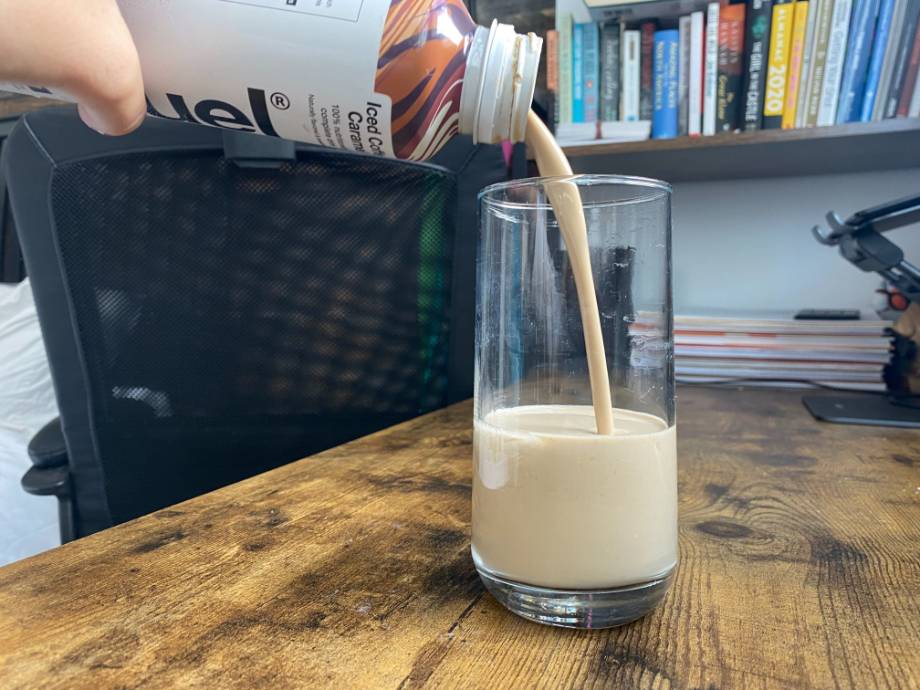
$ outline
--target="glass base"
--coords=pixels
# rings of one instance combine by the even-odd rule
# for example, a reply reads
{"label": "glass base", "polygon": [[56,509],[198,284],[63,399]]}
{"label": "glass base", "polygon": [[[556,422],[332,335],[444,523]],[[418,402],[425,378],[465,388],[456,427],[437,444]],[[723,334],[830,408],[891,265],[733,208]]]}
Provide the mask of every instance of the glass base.
{"label": "glass base", "polygon": [[485,586],[497,601],[514,613],[529,620],[548,625],[563,627],[593,629],[616,627],[637,620],[655,608],[662,600],[670,587],[676,567],[656,578],[647,582],[610,589],[598,590],[568,590],[544,588],[516,582],[492,573],[477,563],[476,568]]}

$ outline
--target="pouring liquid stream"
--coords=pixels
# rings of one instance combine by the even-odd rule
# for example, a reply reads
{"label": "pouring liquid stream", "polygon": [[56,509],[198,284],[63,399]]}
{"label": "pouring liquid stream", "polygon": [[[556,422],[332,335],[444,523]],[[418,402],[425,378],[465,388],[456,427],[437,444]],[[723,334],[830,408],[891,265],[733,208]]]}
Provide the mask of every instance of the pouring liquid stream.
{"label": "pouring liquid stream", "polygon": [[[552,206],[567,248],[573,272],[584,336],[594,412],[598,435],[613,435],[613,404],[597,299],[591,266],[585,215],[577,184],[566,181],[555,181],[545,184],[546,193]],[[564,153],[549,130],[534,112],[530,110],[527,122],[526,143],[534,155],[540,175],[544,177],[572,176],[572,170]]]}

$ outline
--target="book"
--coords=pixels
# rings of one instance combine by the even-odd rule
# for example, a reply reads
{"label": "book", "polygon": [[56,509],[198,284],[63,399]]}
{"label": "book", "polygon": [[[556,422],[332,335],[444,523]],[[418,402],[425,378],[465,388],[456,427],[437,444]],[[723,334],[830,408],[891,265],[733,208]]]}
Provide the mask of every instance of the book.
{"label": "book", "polygon": [[621,120],[628,121],[640,121],[639,111],[640,70],[639,72],[640,33],[636,30],[623,31],[621,44],[623,51],[622,55],[621,104]]}
{"label": "book", "polygon": [[807,108],[806,104],[810,86],[810,74],[814,43],[814,34],[815,18],[819,11],[819,5],[830,0],[810,0],[803,51],[798,90],[796,98],[796,118],[795,123],[796,127],[805,127]]}
{"label": "book", "polygon": [[620,79],[621,75],[620,62],[621,54],[620,43],[621,25],[616,22],[604,23],[601,29],[601,76],[600,115],[601,121],[614,121],[619,119],[620,95]]}
{"label": "book", "polygon": [[920,117],[920,74],[919,72],[914,83],[914,89],[908,112],[908,117]]}
{"label": "book", "polygon": [[679,59],[679,32],[675,30],[662,30],[655,33],[654,37],[652,138],[659,139],[676,137],[678,130],[678,81]]}
{"label": "book", "polygon": [[547,89],[553,92],[558,92],[559,87],[558,68],[559,63],[558,52],[558,34],[556,30],[547,30],[545,38],[545,44],[546,48],[545,52],[546,60],[546,83]]}
{"label": "book", "polygon": [[640,119],[651,119],[653,107],[653,67],[654,37],[657,27],[656,21],[648,21],[640,24],[641,42],[640,65]]}
{"label": "book", "polygon": [[688,136],[699,136],[702,132],[702,116],[704,93],[704,62],[705,40],[704,15],[702,11],[698,11],[691,14],[690,43],[690,58],[688,100]]}
{"label": "book", "polygon": [[794,4],[789,0],[775,0],[772,10],[772,22],[771,26],[767,73],[765,86],[762,128],[781,128],[784,107],[794,15]]}
{"label": "book", "polygon": [[760,129],[762,124],[763,98],[766,70],[766,55],[768,48],[770,26],[772,22],[772,0],[752,0],[748,11],[745,44],[745,81],[743,102],[744,128],[747,132]]}
{"label": "book", "polygon": [[738,126],[742,82],[743,48],[745,28],[745,4],[730,4],[721,6],[719,22],[717,79],[716,130],[724,132],[734,131]]}
{"label": "book", "polygon": [[705,46],[703,110],[703,117],[702,130],[704,135],[714,135],[716,130],[717,91],[718,73],[718,30],[720,10],[720,2],[710,2],[707,6]]}
{"label": "book", "polygon": [[573,23],[571,14],[564,14],[559,17],[558,30],[558,64],[559,84],[558,97],[559,123],[571,123],[573,114],[572,109],[573,102],[572,83],[572,35]]}
{"label": "book", "polygon": [[572,52],[572,122],[585,122],[584,99],[584,67],[583,63],[584,51],[583,41],[584,33],[584,24],[577,23],[573,25]]}
{"label": "book", "polygon": [[894,60],[891,79],[884,110],[882,117],[887,118],[892,118],[896,116],[899,101],[904,82],[920,14],[920,2],[914,1],[907,6]]}
{"label": "book", "polygon": [[845,57],[852,5],[852,0],[835,0],[831,23],[831,30],[829,36],[827,54],[825,62],[824,78],[817,119],[817,126],[827,126],[835,123],[842,73]]}
{"label": "book", "polygon": [[557,140],[565,143],[583,145],[609,143],[615,143],[646,140],[650,138],[651,126],[651,121],[617,121],[586,123],[564,123],[559,125],[555,133]]}
{"label": "book", "polygon": [[582,24],[582,35],[583,55],[582,59],[583,75],[583,98],[584,122],[596,122],[599,118],[599,72],[600,68],[599,55],[599,36],[598,25],[593,22]]}
{"label": "book", "polygon": [[861,108],[875,24],[879,6],[879,0],[854,0],[850,32],[840,88],[840,94],[835,121],[839,124],[858,121]]}
{"label": "book", "polygon": [[795,123],[797,111],[797,102],[805,44],[805,40],[809,10],[809,0],[798,0],[794,5],[793,27],[791,42],[789,64],[789,70],[785,95],[785,101],[781,125],[783,129],[790,129],[795,127]]}
{"label": "book", "polygon": [[915,33],[901,95],[896,113],[898,117],[905,117],[909,116],[910,104],[914,96],[916,87],[918,74],[920,74],[920,25],[915,32]]}
{"label": "book", "polygon": [[871,119],[876,121],[883,119],[887,101],[887,95],[889,91],[898,47],[903,28],[903,24],[909,0],[896,0],[886,46]]}
{"label": "book", "polygon": [[688,118],[689,100],[690,45],[691,21],[690,14],[679,17],[679,60],[678,83],[678,136],[688,135],[689,116]]}
{"label": "book", "polygon": [[828,46],[835,3],[831,0],[823,0],[819,4],[815,22],[809,76],[809,82],[807,98],[800,102],[800,106],[806,109],[803,126],[816,126],[824,82],[824,72],[826,64]]}
{"label": "book", "polygon": [[895,0],[880,0],[878,15],[866,77],[866,81],[859,113],[859,121],[865,122],[871,121],[880,84],[884,58],[894,14]]}

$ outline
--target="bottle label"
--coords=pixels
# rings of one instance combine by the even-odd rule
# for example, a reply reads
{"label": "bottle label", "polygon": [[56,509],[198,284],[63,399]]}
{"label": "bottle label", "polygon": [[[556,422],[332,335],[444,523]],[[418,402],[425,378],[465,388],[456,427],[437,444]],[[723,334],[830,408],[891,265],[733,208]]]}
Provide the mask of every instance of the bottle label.
{"label": "bottle label", "polygon": [[378,52],[390,3],[355,0],[169,0],[163,3],[146,0],[121,0],[120,5],[142,59],[150,115],[285,138],[328,147],[393,156],[389,98],[374,91]]}

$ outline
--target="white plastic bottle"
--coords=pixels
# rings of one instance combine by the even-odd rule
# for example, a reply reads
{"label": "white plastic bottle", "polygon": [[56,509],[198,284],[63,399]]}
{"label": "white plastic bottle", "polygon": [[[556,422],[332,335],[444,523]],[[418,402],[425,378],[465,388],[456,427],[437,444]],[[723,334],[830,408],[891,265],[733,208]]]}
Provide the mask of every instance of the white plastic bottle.
{"label": "white plastic bottle", "polygon": [[[542,40],[533,35],[517,35],[511,26],[493,23],[490,29],[476,26],[460,0],[119,0],[119,5],[139,51],[150,115],[273,136],[325,146],[413,160],[429,159],[456,133],[470,134],[477,142],[522,141],[535,83]],[[62,91],[21,85],[0,85],[0,89],[72,100]]]}

